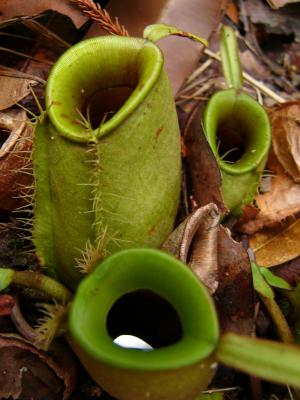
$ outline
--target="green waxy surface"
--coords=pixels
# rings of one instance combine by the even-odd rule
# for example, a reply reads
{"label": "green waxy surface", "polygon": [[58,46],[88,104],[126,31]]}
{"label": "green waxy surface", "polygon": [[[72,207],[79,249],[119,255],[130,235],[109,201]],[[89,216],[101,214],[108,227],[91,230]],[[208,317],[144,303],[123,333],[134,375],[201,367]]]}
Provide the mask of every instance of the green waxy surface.
{"label": "green waxy surface", "polygon": [[[172,229],[177,210],[181,177],[180,138],[177,117],[171,89],[163,67],[162,54],[157,46],[142,39],[109,36],[96,38],[81,42],[67,51],[56,63],[48,79],[46,91],[46,102],[48,117],[36,130],[36,142],[34,148],[34,159],[36,184],[34,240],[39,258],[51,275],[57,275],[69,286],[74,288],[83,276],[76,265],[87,260],[96,261],[122,248],[139,247],[159,247]],[[88,126],[77,111],[84,112],[85,105],[95,93],[122,86],[132,88],[132,92],[124,103],[110,119],[100,119],[96,126]]]}

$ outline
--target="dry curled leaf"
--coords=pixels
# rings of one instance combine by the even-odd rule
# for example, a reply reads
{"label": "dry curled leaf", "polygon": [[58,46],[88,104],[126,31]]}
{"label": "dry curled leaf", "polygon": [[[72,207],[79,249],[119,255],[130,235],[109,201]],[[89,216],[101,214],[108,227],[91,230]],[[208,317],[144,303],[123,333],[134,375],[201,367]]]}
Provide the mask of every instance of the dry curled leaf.
{"label": "dry curled leaf", "polygon": [[33,132],[32,126],[30,124],[25,111],[12,109],[4,112],[0,112],[0,198],[0,209],[5,210],[11,210],[24,205],[27,199],[26,196],[29,195],[28,199],[30,202],[30,195],[25,187],[30,187],[33,177],[31,173],[31,155]]}
{"label": "dry curled leaf", "polygon": [[53,347],[52,353],[44,353],[37,349],[28,342],[17,335],[1,334],[0,337],[0,398],[4,399],[8,398],[22,400],[34,399],[39,400],[45,399],[50,400],[65,400],[69,399],[74,389],[76,374],[76,364],[70,352],[60,344],[56,344],[57,347]]}
{"label": "dry curled leaf", "polygon": [[267,267],[271,267],[277,265],[287,262],[299,256],[300,254],[300,219],[297,219],[284,228],[264,230],[257,233],[250,238],[250,245],[255,253],[257,264]]}
{"label": "dry curled leaf", "polygon": [[185,219],[182,224],[177,227],[164,244],[162,249],[168,251],[183,262],[188,264],[191,269],[206,286],[212,294],[215,292],[218,286],[218,271],[217,248],[217,241],[220,217],[217,206],[211,203],[198,209]]}
{"label": "dry curled leaf", "polygon": [[272,145],[276,156],[286,172],[298,183],[300,182],[300,102],[288,103],[275,110],[271,115],[272,131]]}
{"label": "dry curled leaf", "polygon": [[4,21],[12,19],[16,17],[37,15],[42,13],[48,10],[52,10],[64,15],[66,15],[71,18],[75,26],[78,28],[86,22],[88,18],[74,5],[68,0],[47,0],[43,1],[29,0],[1,0],[0,17],[0,21]]}

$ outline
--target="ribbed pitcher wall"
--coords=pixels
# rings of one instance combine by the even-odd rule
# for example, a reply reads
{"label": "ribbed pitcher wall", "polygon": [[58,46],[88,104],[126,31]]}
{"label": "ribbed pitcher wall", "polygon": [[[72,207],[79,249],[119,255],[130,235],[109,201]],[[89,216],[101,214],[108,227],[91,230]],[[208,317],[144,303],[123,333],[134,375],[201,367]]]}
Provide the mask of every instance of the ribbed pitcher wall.
{"label": "ribbed pitcher wall", "polygon": [[46,91],[46,116],[36,129],[34,149],[34,164],[36,185],[34,209],[34,240],[40,261],[51,274],[58,275],[68,286],[75,287],[83,275],[79,268],[88,270],[95,262],[120,249],[135,247],[159,247],[172,229],[177,210],[181,178],[180,137],[175,106],[169,82],[163,67],[163,57],[159,48],[154,44],[142,39],[109,36],[95,38],[81,42],[64,53],[54,66],[48,79]]}

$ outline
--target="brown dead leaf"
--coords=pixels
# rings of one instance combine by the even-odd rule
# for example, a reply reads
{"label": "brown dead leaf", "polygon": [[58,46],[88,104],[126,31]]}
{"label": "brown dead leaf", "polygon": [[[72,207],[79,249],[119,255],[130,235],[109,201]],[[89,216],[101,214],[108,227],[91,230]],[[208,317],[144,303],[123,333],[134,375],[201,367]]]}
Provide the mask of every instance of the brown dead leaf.
{"label": "brown dead leaf", "polygon": [[221,225],[218,235],[218,254],[219,276],[219,286],[214,296],[216,303],[222,332],[233,332],[246,335],[252,335],[254,331],[254,292],[252,282],[252,276],[250,264],[248,256],[241,244],[232,239],[228,230]]}
{"label": "brown dead leaf", "polygon": [[30,93],[30,85],[34,85],[36,82],[33,80],[23,78],[19,78],[6,76],[2,76],[0,71],[0,85],[1,89],[0,102],[0,110],[4,110],[14,105],[25,97]]}
{"label": "brown dead leaf", "polygon": [[272,135],[272,145],[276,156],[286,172],[298,183],[300,182],[300,102],[294,102],[292,103],[288,103],[283,105],[271,113]]}
{"label": "brown dead leaf", "polygon": [[272,268],[272,272],[286,280],[289,284],[294,285],[296,286],[299,282],[300,278],[300,256],[288,262]]}
{"label": "brown dead leaf", "polygon": [[[298,4],[291,4],[286,7],[275,12],[263,1],[259,0],[244,0],[245,5],[247,14],[252,23],[263,26],[268,33],[281,35],[282,34],[289,35],[294,34],[298,40],[300,37],[299,14],[299,9]],[[273,2],[277,0],[272,0]],[[299,3],[294,1],[292,2]]]}
{"label": "brown dead leaf", "polygon": [[228,211],[223,201],[221,190],[221,175],[216,160],[203,132],[201,118],[202,110],[204,106],[202,101],[194,110],[190,115],[185,127],[183,135],[184,142],[187,150],[187,155],[188,173],[191,179],[192,191],[193,198],[196,202],[198,206],[203,206],[210,203],[215,203],[222,214]]}
{"label": "brown dead leaf", "polygon": [[[31,154],[33,134],[33,130],[31,126],[24,110],[18,110],[12,109],[4,112],[0,112],[0,198],[0,209],[5,210],[12,210],[27,203],[26,199],[22,196],[29,195],[28,191],[23,187],[29,187],[33,181],[33,177],[31,171]],[[28,203],[31,197],[28,197],[27,200]]]}
{"label": "brown dead leaf", "polygon": [[0,21],[4,21],[12,19],[16,17],[25,16],[31,16],[40,14],[48,10],[56,11],[61,14],[65,15],[71,18],[75,26],[78,28],[86,22],[88,18],[80,11],[78,7],[74,6],[69,0],[47,0],[43,1],[29,0],[1,0],[0,13]]}
{"label": "brown dead leaf", "polygon": [[249,50],[243,50],[245,51],[239,53],[241,65],[243,70],[247,72],[257,79],[263,81],[263,80],[267,80],[270,76],[270,72],[268,68],[262,63],[260,58],[255,54],[253,54],[253,52]]}
{"label": "brown dead leaf", "polygon": [[56,344],[52,354],[47,354],[37,349],[28,342],[17,335],[9,334],[0,334],[0,398],[3,399],[9,398],[23,400],[33,399],[38,400],[46,399],[49,400],[68,400],[73,391],[76,377],[76,365],[71,353],[60,344]]}
{"label": "brown dead leaf", "polygon": [[206,286],[212,294],[215,292],[218,286],[218,273],[217,250],[217,242],[220,216],[217,208],[215,204],[211,203],[198,209],[185,219],[183,223],[178,226],[163,245],[162,249],[169,252],[179,259],[183,262],[188,264],[191,269]]}
{"label": "brown dead leaf", "polygon": [[269,191],[265,193],[256,195],[255,199],[259,212],[255,219],[249,221],[244,224],[238,226],[239,231],[249,234],[253,234],[266,227],[273,227],[281,223],[286,219],[295,215],[300,211],[300,185],[295,183],[284,171],[278,160],[271,149],[269,156],[267,169],[275,173],[271,179]]}
{"label": "brown dead leaf", "polygon": [[300,254],[300,219],[298,219],[291,223],[285,228],[264,230],[257,233],[250,238],[250,246],[255,253],[257,263],[262,266],[270,267],[287,262],[299,256]]}

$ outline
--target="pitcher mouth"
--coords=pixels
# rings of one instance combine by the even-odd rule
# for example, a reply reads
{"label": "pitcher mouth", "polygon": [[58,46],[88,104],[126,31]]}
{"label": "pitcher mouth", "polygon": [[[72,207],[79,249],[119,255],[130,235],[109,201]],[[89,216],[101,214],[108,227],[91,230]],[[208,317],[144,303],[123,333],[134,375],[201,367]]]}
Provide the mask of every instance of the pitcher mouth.
{"label": "pitcher mouth", "polygon": [[268,117],[264,109],[253,99],[249,96],[235,89],[230,89],[221,91],[212,96],[204,112],[204,128],[206,136],[221,169],[231,175],[238,175],[250,172],[257,169],[261,164],[267,155],[271,140],[271,132]]}
{"label": "pitcher mouth", "polygon": [[[212,354],[218,341],[219,333],[218,322],[213,303],[206,289],[186,266],[165,253],[156,250],[146,249],[132,249],[117,253],[106,260],[90,275],[80,284],[72,306],[70,317],[70,332],[79,345],[95,360],[116,367],[134,370],[147,371],[169,370],[195,364],[203,360]],[[114,337],[125,332],[124,329],[146,340],[154,349],[146,352],[140,350],[121,347],[114,343]],[[147,303],[148,311],[154,318],[154,326],[147,320],[147,329],[143,331],[142,327],[135,320],[127,321],[119,316],[125,313],[132,319],[126,308],[129,304],[137,311],[143,304]],[[158,307],[162,318],[169,320],[174,329],[171,333],[167,332],[167,323],[163,333],[156,329]]]}
{"label": "pitcher mouth", "polygon": [[[160,75],[163,65],[163,57],[159,48],[154,44],[143,39],[112,36],[105,36],[89,39],[78,43],[63,54],[52,69],[48,79],[46,90],[46,106],[51,122],[60,134],[70,139],[80,142],[87,142],[94,141],[113,130],[127,118],[141,103],[154,86]],[[108,104],[108,109],[103,108],[103,104],[110,97],[118,100],[113,104]],[[97,110],[97,102],[99,102],[99,114]],[[108,91],[114,91],[113,96]],[[93,115],[91,119],[90,110]]]}

